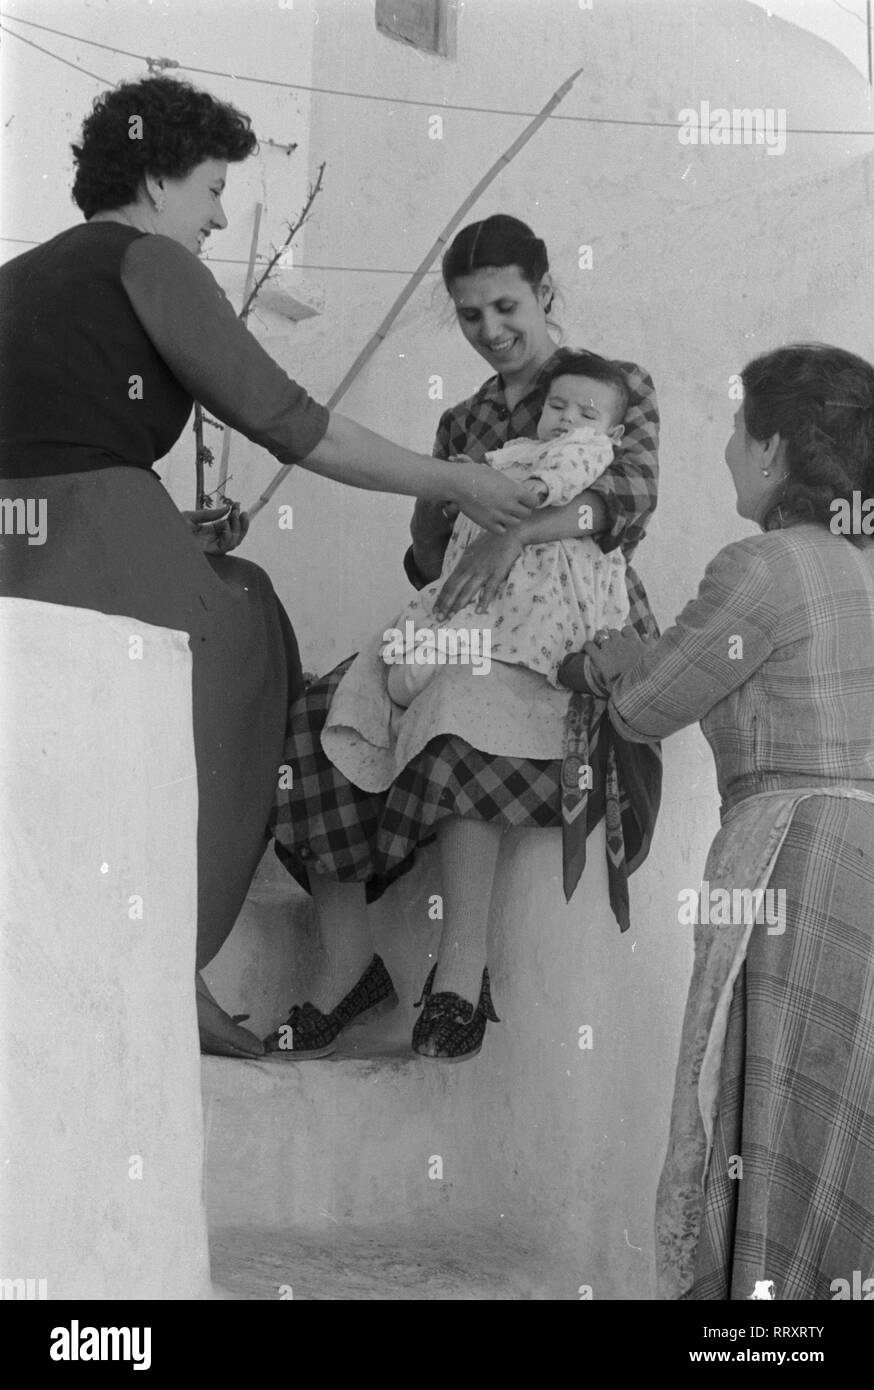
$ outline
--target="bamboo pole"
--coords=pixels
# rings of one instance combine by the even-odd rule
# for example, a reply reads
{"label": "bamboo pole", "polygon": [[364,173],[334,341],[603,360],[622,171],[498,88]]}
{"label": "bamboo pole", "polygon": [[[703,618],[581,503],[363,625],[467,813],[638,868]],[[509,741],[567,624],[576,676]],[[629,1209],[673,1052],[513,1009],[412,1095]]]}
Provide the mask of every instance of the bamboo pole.
{"label": "bamboo pole", "polygon": [[[243,308],[240,314],[241,319],[245,324],[251,305],[250,297],[254,278],[261,219],[263,208],[262,203],[258,202],[255,207],[254,221],[248,266],[243,295]],[[218,491],[223,495],[228,474],[230,445],[233,432],[227,424],[224,430],[218,484]]]}
{"label": "bamboo pole", "polygon": [[[336,406],[362,368],[385,338],[394,321],[420,284],[433,261],[470,209],[502,169],[507,166],[547,119],[564,98],[582,72],[582,68],[574,72],[555,92],[542,109],[501,156],[496,160],[455,212],[394,302],[374,334],[359,354],[326,404],[329,410]],[[250,521],[261,511],[293,467],[287,464],[278,471],[249,512]]]}

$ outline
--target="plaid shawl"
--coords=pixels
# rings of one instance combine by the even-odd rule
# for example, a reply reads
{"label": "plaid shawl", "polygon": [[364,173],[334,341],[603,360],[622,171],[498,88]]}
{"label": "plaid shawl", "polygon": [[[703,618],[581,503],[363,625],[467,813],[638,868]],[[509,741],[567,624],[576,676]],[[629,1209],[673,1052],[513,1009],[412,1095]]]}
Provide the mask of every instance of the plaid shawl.
{"label": "plaid shawl", "polygon": [[662,760],[659,746],[630,743],[615,731],[606,713],[606,702],[577,692],[571,698],[565,725],[565,751],[561,775],[561,800],[563,843],[563,888],[569,902],[586,864],[586,837],[603,816],[606,823],[607,859],[610,904],[622,932],[630,926],[627,879],[648,855],[660,803],[662,779]]}

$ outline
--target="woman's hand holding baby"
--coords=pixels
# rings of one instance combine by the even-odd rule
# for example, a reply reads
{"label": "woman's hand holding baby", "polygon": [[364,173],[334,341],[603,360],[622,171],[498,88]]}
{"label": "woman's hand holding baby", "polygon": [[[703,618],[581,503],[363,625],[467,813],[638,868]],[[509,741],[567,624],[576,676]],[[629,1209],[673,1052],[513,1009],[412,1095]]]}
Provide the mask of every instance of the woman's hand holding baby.
{"label": "woman's hand holding baby", "polygon": [[634,666],[655,638],[642,639],[631,625],[621,629],[605,629],[596,634],[594,639],[585,643],[581,651],[567,656],[559,667],[558,676],[564,686],[570,689],[603,696],[619,676]]}
{"label": "woman's hand holding baby", "polygon": [[502,535],[483,535],[476,538],[467,548],[461,559],[445,582],[435,602],[435,616],[442,621],[479,598],[478,611],[484,611],[493,600],[523,548],[518,527]]}
{"label": "woman's hand holding baby", "polygon": [[460,464],[457,468],[453,466],[453,501],[457,502],[459,509],[475,523],[493,534],[502,535],[526,518],[538,501],[530,488],[486,466],[474,464]]}
{"label": "woman's hand holding baby", "polygon": [[596,634],[594,639],[585,643],[582,650],[584,654],[591,657],[599,673],[606,681],[611,682],[624,672],[634,666],[646,650],[648,642],[641,638],[633,626],[628,625],[621,630],[615,629],[604,629]]}

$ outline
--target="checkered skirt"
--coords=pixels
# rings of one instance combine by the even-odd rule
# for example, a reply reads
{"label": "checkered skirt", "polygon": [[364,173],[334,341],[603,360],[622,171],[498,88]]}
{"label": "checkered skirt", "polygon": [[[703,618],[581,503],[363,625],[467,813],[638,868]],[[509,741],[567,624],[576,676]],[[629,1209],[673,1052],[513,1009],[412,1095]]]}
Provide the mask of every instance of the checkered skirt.
{"label": "checkered skirt", "polygon": [[310,868],[340,882],[365,881],[369,901],[378,898],[393,880],[411,868],[416,848],[433,840],[436,823],[447,817],[481,820],[517,827],[561,827],[561,761],[506,757],[479,752],[458,735],[438,735],[408,764],[385,792],[367,793],[349,782],[323,753],[320,735],[336,688],[351,663],[352,656],[309,687],[291,708],[285,761],[291,770],[291,787],[278,791],[270,827],[280,862],[306,888]]}

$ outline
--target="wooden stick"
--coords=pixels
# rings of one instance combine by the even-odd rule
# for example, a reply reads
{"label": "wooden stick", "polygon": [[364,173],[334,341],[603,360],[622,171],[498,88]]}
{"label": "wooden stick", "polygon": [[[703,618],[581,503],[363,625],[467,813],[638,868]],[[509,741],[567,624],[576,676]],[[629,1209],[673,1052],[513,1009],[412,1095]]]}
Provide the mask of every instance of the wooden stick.
{"label": "wooden stick", "polygon": [[[245,323],[251,306],[250,295],[254,279],[258,242],[263,205],[259,202],[255,206],[254,222],[248,266],[243,294],[243,309],[240,314],[241,320]],[[231,437],[233,432],[227,425],[224,430],[218,484],[218,490],[223,493],[228,474]]]}
{"label": "wooden stick", "polygon": [[[578,69],[564,82],[506,151],[499,157],[464,200],[442,231],[412,276],[396,299],[376,331],[357,357],[327,402],[327,409],[333,409],[346,392],[361,369],[384,339],[401,311],[420,284],[433,261],[463,218],[501,170],[509,164],[564,98],[582,71]],[[250,521],[260,512],[291,470],[291,466],[284,466],[276,474],[249,512]]]}
{"label": "wooden stick", "polygon": [[195,465],[196,481],[195,510],[202,510],[205,506],[205,464],[203,424],[203,412],[199,402],[195,402],[193,428],[195,435]]}

